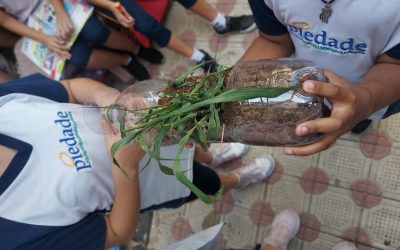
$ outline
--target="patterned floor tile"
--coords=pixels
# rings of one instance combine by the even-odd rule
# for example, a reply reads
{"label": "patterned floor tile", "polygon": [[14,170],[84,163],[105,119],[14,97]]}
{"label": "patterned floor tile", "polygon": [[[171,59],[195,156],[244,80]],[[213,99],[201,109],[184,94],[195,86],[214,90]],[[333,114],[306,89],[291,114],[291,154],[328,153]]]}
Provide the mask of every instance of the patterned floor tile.
{"label": "patterned floor tile", "polygon": [[400,149],[392,149],[392,153],[381,160],[373,162],[369,179],[375,181],[380,188],[382,192],[382,196],[388,198],[400,201],[400,157]]}
{"label": "patterned floor tile", "polygon": [[317,167],[318,163],[318,154],[313,155],[304,157],[292,156],[290,156],[283,154],[282,149],[281,147],[272,147],[271,150],[272,155],[273,155],[277,162],[281,164],[283,169],[283,173],[290,176],[302,177],[305,170],[311,167]]}
{"label": "patterned floor tile", "polygon": [[382,194],[381,190],[377,184],[370,180],[367,179],[363,180],[359,180],[355,182],[351,185],[351,197],[354,203],[358,206],[364,208],[371,208],[376,206],[380,204],[382,200]]}
{"label": "patterned floor tile", "polygon": [[223,229],[223,237],[226,242],[225,249],[229,248],[238,249],[253,249],[256,244],[256,238],[258,227],[252,221],[249,215],[250,211],[246,209],[238,207],[235,207],[232,212],[226,215],[221,219],[226,223]]}
{"label": "patterned floor tile", "polygon": [[155,212],[153,216],[153,220],[151,230],[150,232],[149,247],[156,249],[160,249],[162,247],[177,241],[177,240],[183,238],[181,237],[189,236],[192,232],[190,224],[185,219],[185,207],[180,207],[182,208],[177,209],[159,212]]}
{"label": "patterned floor tile", "polygon": [[359,143],[359,147],[362,153],[366,158],[375,160],[379,160],[384,158],[390,154],[393,146],[393,142],[389,135],[384,131],[375,129],[371,129],[363,133],[360,137]]}
{"label": "patterned floor tile", "polygon": [[277,213],[287,208],[291,208],[296,210],[299,212],[308,212],[311,199],[311,195],[305,192],[301,187],[299,178],[283,175],[282,175],[281,179],[277,182],[273,184],[268,184],[267,191],[266,200],[270,203],[272,208],[275,213]]}
{"label": "patterned floor tile", "polygon": [[185,216],[188,220],[191,225],[194,232],[198,232],[208,228],[218,223],[220,220],[221,215],[214,210],[213,206],[209,204],[205,204],[205,203],[199,200],[190,203],[186,205],[186,211],[187,211]]}
{"label": "patterned floor tile", "polygon": [[251,146],[251,147],[248,153],[243,157],[245,161],[249,161],[259,156],[268,154],[272,154],[273,148],[273,147],[255,146]]}
{"label": "patterned floor tile", "polygon": [[250,209],[250,208],[255,202],[264,200],[266,189],[267,186],[265,182],[260,184],[252,185],[243,189],[239,190],[232,190],[231,193],[235,201],[235,206],[238,206],[243,208]]}
{"label": "patterned floor tile", "polygon": [[371,161],[364,156],[358,146],[359,146],[357,142],[353,142],[339,139],[333,146],[327,150],[321,153],[319,159],[318,168],[325,171],[329,179],[329,183],[334,186],[346,188],[350,187],[351,183],[359,179],[363,179],[368,177]]}
{"label": "patterned floor tile", "polygon": [[[216,51],[217,49],[217,54],[216,58],[219,63],[225,66],[231,66],[235,64],[240,58],[244,53],[246,49],[249,45],[237,42],[230,42],[230,38],[228,37],[224,39],[226,40],[221,39],[218,41]],[[249,36],[252,34],[248,34]]]}
{"label": "patterned floor tile", "polygon": [[362,133],[360,134],[356,134],[351,132],[345,133],[347,134],[342,135],[341,139],[353,141],[359,141],[360,137],[365,133],[372,129],[378,129],[379,123],[378,121],[373,121],[369,128]]}
{"label": "patterned floor tile", "polygon": [[350,191],[345,189],[338,188],[330,186],[326,192],[317,195],[313,195],[311,205],[310,214],[314,215],[320,224],[320,228],[321,232],[327,233],[336,236],[341,236],[343,232],[349,228],[357,227],[359,225],[361,213],[361,208],[355,205],[350,195]]}
{"label": "patterned floor tile", "polygon": [[400,125],[399,127],[400,121],[400,114],[398,114],[382,120],[380,121],[379,122],[379,129],[386,132],[391,138],[394,142],[400,143]]}
{"label": "patterned floor tile", "polygon": [[314,240],[310,242],[304,242],[303,247],[304,250],[326,250],[330,249],[337,244],[343,241],[344,240],[339,237],[324,233],[320,233],[317,239]]}
{"label": "patterned floor tile", "polygon": [[386,249],[400,249],[400,224],[399,220],[400,216],[400,207],[398,202],[390,201],[392,200],[383,199],[382,203],[377,206],[370,209],[364,209],[362,215],[361,228],[366,231],[363,239],[358,240],[365,243],[372,243],[372,246],[379,248]]}

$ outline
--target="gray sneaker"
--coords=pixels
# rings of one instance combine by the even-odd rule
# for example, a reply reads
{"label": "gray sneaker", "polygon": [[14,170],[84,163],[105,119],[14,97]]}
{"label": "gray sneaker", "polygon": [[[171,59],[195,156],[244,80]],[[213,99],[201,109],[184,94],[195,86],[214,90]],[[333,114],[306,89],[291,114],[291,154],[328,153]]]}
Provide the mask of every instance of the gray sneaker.
{"label": "gray sneaker", "polygon": [[299,215],[295,210],[291,209],[287,209],[282,211],[277,215],[275,217],[272,223],[271,230],[268,236],[264,240],[263,244],[273,246],[277,248],[286,250],[288,243],[298,232],[300,228],[300,219]]}
{"label": "gray sneaker", "polygon": [[218,167],[224,163],[231,161],[238,158],[242,157],[246,154],[247,154],[250,149],[250,146],[245,144],[239,143],[221,143],[223,144],[218,144],[211,148],[210,151],[213,156],[213,161],[208,166],[214,168]]}
{"label": "gray sneaker", "polygon": [[230,16],[226,16],[226,25],[225,27],[219,26],[214,26],[214,30],[219,34],[221,35],[233,32],[243,32],[241,33],[248,32],[252,31],[257,28],[252,15],[243,15],[241,16],[234,17]]}
{"label": "gray sneaker", "polygon": [[275,161],[271,155],[263,155],[265,156],[258,157],[248,164],[241,167],[232,171],[232,172],[238,176],[239,182],[235,188],[241,189],[251,184],[257,183],[263,181],[270,176],[273,172],[275,168]]}

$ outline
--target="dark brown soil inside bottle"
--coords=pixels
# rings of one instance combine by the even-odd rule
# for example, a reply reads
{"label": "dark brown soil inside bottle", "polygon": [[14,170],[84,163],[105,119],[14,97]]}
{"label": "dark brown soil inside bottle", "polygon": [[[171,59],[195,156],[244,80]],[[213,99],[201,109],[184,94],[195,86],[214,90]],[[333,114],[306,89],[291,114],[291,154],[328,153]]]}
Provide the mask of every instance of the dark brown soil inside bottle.
{"label": "dark brown soil inside bottle", "polygon": [[[219,136],[214,140],[221,140],[222,133],[224,136],[223,141],[242,142],[247,144],[276,146],[289,145],[302,145],[314,142],[322,136],[321,134],[314,134],[300,137],[295,134],[295,127],[304,121],[320,118],[328,115],[327,110],[324,105],[322,98],[314,96],[309,102],[303,103],[298,103],[291,100],[287,100],[279,103],[272,103],[258,98],[252,102],[246,101],[226,103],[222,105],[220,116],[221,123],[224,124],[224,132],[219,131]],[[225,71],[224,89],[259,87],[287,87],[288,82],[287,78],[295,70],[301,67],[301,63],[287,65],[283,64],[276,71],[276,61],[269,64],[255,64],[245,68],[242,72],[229,69]],[[171,93],[190,93],[194,88],[190,86],[176,87],[170,85],[163,91]],[[183,82],[201,82],[204,76],[190,76]],[[158,104],[166,104],[170,102],[171,97],[163,97]],[[213,76],[209,78],[211,84],[217,82],[217,77]],[[306,75],[303,80],[313,79],[312,75]]]}
{"label": "dark brown soil inside bottle", "polygon": [[321,102],[312,103],[311,105],[305,104],[305,105],[292,102],[287,102],[276,104],[249,104],[236,102],[230,103],[224,105],[221,115],[221,122],[226,124],[226,128],[224,141],[241,141],[249,144],[258,145],[268,145],[272,146],[283,145],[302,145],[314,142],[321,136],[317,134],[299,137],[295,133],[295,128],[301,123],[310,120],[323,117],[322,106]]}

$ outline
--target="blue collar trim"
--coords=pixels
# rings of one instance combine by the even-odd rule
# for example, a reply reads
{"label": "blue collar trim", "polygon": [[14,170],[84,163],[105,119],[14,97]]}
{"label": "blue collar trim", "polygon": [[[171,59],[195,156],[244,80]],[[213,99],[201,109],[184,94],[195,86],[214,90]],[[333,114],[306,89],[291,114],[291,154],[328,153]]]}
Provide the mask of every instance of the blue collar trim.
{"label": "blue collar trim", "polygon": [[6,147],[11,148],[17,151],[16,155],[14,156],[9,165],[3,174],[0,178],[0,196],[7,189],[20,173],[26,164],[29,159],[33,149],[32,145],[14,138],[10,137],[6,135],[0,134],[0,144]]}

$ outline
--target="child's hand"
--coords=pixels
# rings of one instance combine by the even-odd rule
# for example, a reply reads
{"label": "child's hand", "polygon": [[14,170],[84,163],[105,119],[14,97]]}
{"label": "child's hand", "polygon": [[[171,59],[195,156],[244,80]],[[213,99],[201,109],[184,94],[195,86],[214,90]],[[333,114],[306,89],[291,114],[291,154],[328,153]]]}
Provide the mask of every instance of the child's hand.
{"label": "child's hand", "polygon": [[127,28],[132,28],[135,22],[134,18],[130,15],[122,5],[121,4],[118,8],[114,6],[113,11],[112,11],[115,16],[120,24],[124,27]]}
{"label": "child's hand", "polygon": [[72,34],[74,30],[73,24],[72,23],[68,15],[64,13],[65,14],[61,14],[57,15],[57,30],[58,36],[66,41],[69,39]]}
{"label": "child's hand", "polygon": [[[136,173],[139,162],[145,154],[145,153],[141,148],[138,143],[132,142],[119,149],[115,155],[115,158],[123,170],[128,173]],[[106,145],[107,151],[111,157],[111,148],[113,144],[121,139],[121,136],[118,130],[110,123],[104,120],[103,119],[102,124]]]}
{"label": "child's hand", "polygon": [[296,133],[299,136],[315,133],[324,133],[323,137],[318,141],[309,145],[296,147],[285,147],[283,150],[285,154],[302,156],[314,154],[327,149],[342,135],[349,131],[359,122],[367,117],[371,113],[368,113],[369,97],[369,92],[360,85],[355,85],[350,83],[343,78],[330,71],[325,70],[325,74],[329,79],[331,83],[323,83],[315,81],[306,81],[303,85],[303,89],[307,92],[316,95],[322,96],[328,99],[332,105],[331,113],[330,117],[323,118],[307,121],[297,126]]}
{"label": "child's hand", "polygon": [[48,49],[56,54],[59,58],[63,60],[72,58],[71,57],[71,54],[69,53],[69,49],[67,48],[63,39],[53,36],[45,36],[45,38],[43,42]]}

